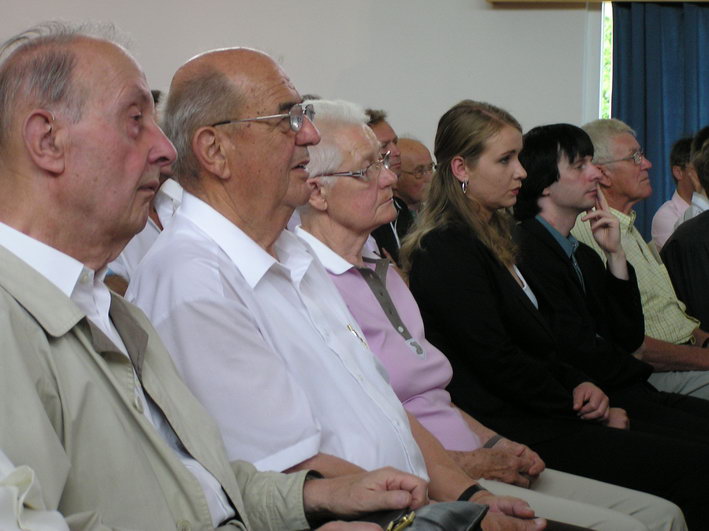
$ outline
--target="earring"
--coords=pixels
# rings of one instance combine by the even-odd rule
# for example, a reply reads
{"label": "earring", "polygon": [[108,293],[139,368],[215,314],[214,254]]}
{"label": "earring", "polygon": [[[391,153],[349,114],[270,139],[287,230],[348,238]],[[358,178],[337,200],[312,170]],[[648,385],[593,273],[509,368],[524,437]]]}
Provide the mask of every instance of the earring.
{"label": "earring", "polygon": [[462,191],[464,195],[467,194],[468,186],[468,180],[464,180],[466,181],[462,181],[461,184]]}

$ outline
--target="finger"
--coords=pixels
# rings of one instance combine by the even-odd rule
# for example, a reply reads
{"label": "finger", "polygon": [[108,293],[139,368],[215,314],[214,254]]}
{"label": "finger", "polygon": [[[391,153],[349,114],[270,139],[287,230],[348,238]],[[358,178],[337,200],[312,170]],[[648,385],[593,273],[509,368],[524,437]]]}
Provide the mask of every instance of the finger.
{"label": "finger", "polygon": [[597,409],[590,401],[588,401],[583,404],[583,406],[578,410],[578,414],[581,416],[593,414]]}
{"label": "finger", "polygon": [[[387,492],[402,492],[408,495],[407,500],[408,505],[401,505],[394,508],[403,508],[409,506],[414,509],[428,503],[427,486],[427,482],[415,476],[408,474],[399,473],[392,478],[389,478],[387,485]],[[385,472],[392,470],[384,468]]]}
{"label": "finger", "polygon": [[573,409],[576,411],[580,410],[584,404],[586,400],[586,393],[582,390],[574,393],[573,398]]}
{"label": "finger", "polygon": [[531,482],[529,477],[523,474],[517,473],[517,475],[516,473],[512,482],[513,484],[520,487],[527,488],[530,486]]}
{"label": "finger", "polygon": [[597,201],[600,205],[600,208],[606,211],[609,211],[609,206],[606,199],[604,194],[600,185],[597,185]]}

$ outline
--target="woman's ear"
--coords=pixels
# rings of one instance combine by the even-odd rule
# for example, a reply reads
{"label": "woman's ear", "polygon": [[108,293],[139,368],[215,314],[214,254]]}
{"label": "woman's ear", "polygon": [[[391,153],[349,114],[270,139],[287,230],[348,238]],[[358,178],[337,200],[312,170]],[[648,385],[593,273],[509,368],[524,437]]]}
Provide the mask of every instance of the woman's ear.
{"label": "woman's ear", "polygon": [[24,122],[22,132],[24,144],[30,157],[37,166],[54,175],[59,175],[64,172],[65,164],[65,150],[67,142],[67,130],[59,125],[51,112],[41,109],[36,109],[29,113]]}
{"label": "woman's ear", "polygon": [[470,175],[470,171],[464,158],[458,154],[451,160],[450,164],[451,170],[456,179],[460,182],[468,182]]}
{"label": "woman's ear", "polygon": [[314,184],[314,188],[311,193],[309,200],[309,205],[314,209],[321,212],[326,211],[328,206],[327,201],[327,197],[328,187],[321,182],[319,178],[309,181]]}

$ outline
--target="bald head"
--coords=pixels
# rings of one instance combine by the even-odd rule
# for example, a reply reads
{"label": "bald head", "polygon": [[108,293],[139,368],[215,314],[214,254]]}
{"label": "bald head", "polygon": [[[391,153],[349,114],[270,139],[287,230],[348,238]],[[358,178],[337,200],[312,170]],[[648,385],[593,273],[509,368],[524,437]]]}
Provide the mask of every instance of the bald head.
{"label": "bald head", "polygon": [[205,52],[191,59],[177,70],[173,77],[165,110],[163,128],[177,149],[178,157],[173,169],[175,175],[187,189],[194,187],[199,177],[201,169],[192,147],[193,138],[198,129],[224,120],[241,118],[245,102],[264,95],[266,77],[276,72],[285,77],[279,66],[265,53],[249,48],[228,48]]}
{"label": "bald head", "polygon": [[414,139],[408,138],[401,138],[398,143],[398,147],[401,153],[401,171],[396,190],[396,195],[405,201],[410,209],[417,210],[424,200],[428,190],[428,186],[432,178],[432,170],[433,164],[430,152],[424,144]]}

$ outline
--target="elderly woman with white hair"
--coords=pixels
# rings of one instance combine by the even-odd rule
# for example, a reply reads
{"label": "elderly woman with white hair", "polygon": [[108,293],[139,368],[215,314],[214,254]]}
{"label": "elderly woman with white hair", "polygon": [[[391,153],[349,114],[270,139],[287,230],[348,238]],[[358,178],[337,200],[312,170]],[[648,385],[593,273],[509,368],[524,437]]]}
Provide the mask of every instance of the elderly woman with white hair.
{"label": "elderly woman with white hair", "polygon": [[309,147],[311,181],[314,187],[309,203],[300,209],[301,225],[294,231],[311,246],[338,288],[365,335],[362,340],[367,342],[389,374],[391,384],[407,411],[435,436],[453,458],[471,477],[492,479],[483,483],[497,494],[511,495],[526,499],[540,515],[580,526],[611,530],[682,529],[682,515],[662,526],[655,525],[660,514],[678,514],[677,508],[664,500],[639,492],[552,470],[544,471],[544,463],[535,452],[494,432],[454,406],[446,388],[453,374],[446,356],[426,340],[420,312],[407,286],[387,261],[371,257],[363,248],[372,230],[392,220],[396,214],[392,201],[395,176],[387,167],[386,157],[379,161],[376,137],[364,127],[367,118],[361,108],[349,102],[318,100],[313,102],[321,137],[320,145]]}

